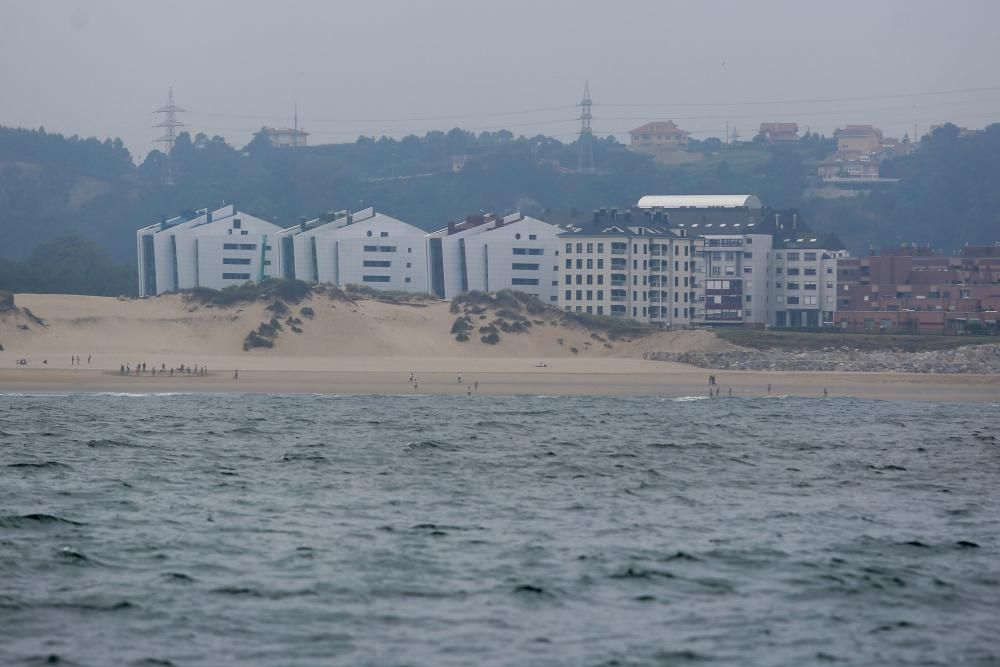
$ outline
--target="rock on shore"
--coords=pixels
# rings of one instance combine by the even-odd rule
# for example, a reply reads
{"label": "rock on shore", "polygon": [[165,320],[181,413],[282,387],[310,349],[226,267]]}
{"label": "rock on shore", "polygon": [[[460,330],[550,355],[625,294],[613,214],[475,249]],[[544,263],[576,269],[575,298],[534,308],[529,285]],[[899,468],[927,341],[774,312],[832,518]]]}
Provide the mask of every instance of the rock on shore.
{"label": "rock on shore", "polygon": [[682,353],[648,352],[643,355],[646,359],[683,363],[705,368],[724,370],[831,371],[967,374],[1000,374],[1000,344],[985,344],[980,345],[968,345],[952,349],[920,352],[877,351],[871,352],[836,350],[807,351],[769,350],[746,350],[722,352],[686,352]]}

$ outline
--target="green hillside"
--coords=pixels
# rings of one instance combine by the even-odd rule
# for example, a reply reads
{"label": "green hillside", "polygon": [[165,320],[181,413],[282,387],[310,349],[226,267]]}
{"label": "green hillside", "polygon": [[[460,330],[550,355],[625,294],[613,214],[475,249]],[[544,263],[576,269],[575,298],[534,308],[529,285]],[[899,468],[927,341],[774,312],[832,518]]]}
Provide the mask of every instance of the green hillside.
{"label": "green hillside", "polygon": [[[1000,123],[964,138],[953,125],[938,129],[913,154],[883,164],[883,175],[901,178],[899,183],[870,194],[836,199],[813,197],[815,164],[834,148],[831,141],[812,134],[790,146],[771,147],[748,142],[723,148],[718,140],[694,141],[688,163],[667,166],[630,151],[610,136],[595,142],[596,175],[568,174],[576,163],[576,147],[545,136],[517,137],[504,131],[476,135],[459,129],[397,139],[361,137],[355,143],[275,150],[260,136],[243,149],[231,146],[221,137],[181,134],[173,153],[177,184],[164,186],[165,155],[154,151],[138,166],[119,140],[78,139],[34,130],[0,128],[0,226],[6,242],[0,248],[0,288],[24,267],[8,260],[27,258],[40,243],[68,236],[91,240],[100,248],[81,245],[87,252],[108,251],[103,261],[134,264],[134,229],[182,211],[234,201],[243,210],[289,225],[325,210],[372,206],[429,230],[478,210],[540,212],[547,208],[629,206],[644,194],[709,193],[754,193],[776,208],[797,207],[816,230],[836,232],[854,252],[864,252],[870,244],[923,243],[950,250],[964,243],[1000,241],[1000,192],[994,187],[1000,172],[1000,128]],[[60,248],[73,248],[74,242],[62,239]]]}

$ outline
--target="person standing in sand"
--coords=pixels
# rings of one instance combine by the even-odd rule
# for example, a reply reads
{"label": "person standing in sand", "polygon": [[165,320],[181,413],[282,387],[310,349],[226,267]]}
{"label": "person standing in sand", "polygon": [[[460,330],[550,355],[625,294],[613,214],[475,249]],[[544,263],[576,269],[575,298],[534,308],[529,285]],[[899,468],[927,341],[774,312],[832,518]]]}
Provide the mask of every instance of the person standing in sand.
{"label": "person standing in sand", "polygon": [[235,371],[234,369],[234,374],[233,378],[234,380],[238,380],[238,369],[236,369]]}

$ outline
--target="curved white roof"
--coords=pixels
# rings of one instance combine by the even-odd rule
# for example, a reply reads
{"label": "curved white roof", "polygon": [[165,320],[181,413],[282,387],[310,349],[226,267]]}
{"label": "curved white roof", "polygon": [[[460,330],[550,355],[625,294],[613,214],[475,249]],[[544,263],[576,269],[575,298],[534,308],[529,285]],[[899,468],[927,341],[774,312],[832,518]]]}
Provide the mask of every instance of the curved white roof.
{"label": "curved white roof", "polygon": [[754,195],[671,195],[667,196],[647,195],[639,199],[638,208],[662,208],[667,209],[690,208],[742,208],[759,209],[763,207],[760,199]]}

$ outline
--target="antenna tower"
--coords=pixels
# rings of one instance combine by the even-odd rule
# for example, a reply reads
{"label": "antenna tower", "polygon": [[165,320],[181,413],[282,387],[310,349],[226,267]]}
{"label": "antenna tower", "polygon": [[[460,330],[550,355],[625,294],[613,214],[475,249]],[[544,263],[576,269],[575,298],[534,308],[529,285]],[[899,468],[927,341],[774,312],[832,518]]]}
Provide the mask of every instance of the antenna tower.
{"label": "antenna tower", "polygon": [[578,162],[577,173],[596,174],[593,151],[593,137],[591,125],[592,117],[591,109],[592,105],[589,88],[589,81],[586,81],[582,100],[579,105],[582,109],[580,118],[581,124],[578,141]]}
{"label": "antenna tower", "polygon": [[167,169],[164,182],[165,185],[174,185],[174,173],[172,163],[172,152],[176,139],[176,128],[186,125],[176,119],[176,114],[187,111],[175,105],[172,87],[169,88],[167,105],[157,109],[152,113],[165,114],[163,122],[153,126],[165,128],[164,135],[154,141],[165,143],[165,149],[167,160]]}

